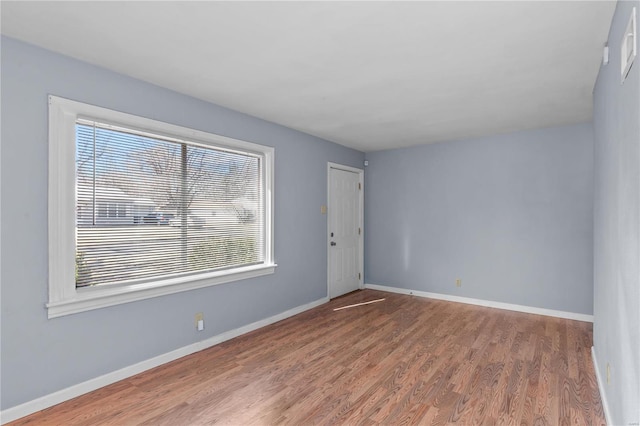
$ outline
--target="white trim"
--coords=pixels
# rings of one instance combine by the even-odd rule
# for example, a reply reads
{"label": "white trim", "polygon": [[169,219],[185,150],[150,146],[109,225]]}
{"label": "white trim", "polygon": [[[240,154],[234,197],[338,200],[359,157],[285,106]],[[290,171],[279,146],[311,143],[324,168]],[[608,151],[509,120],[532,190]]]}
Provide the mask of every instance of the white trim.
{"label": "white trim", "polygon": [[[229,282],[273,273],[276,268],[274,250],[274,148],[145,118],[50,95],[48,99],[49,107],[49,187],[48,191],[49,267],[49,299],[46,305],[49,319],[75,313]],[[264,184],[264,229],[265,235],[264,262],[259,265],[236,268],[223,271],[190,275],[179,278],[160,278],[149,282],[129,284],[121,283],[77,289],[75,285],[75,232],[76,228],[75,173],[75,124],[78,117],[103,121],[111,124],[148,132],[205,146],[260,155],[264,160],[263,174]]]}
{"label": "white trim", "polygon": [[427,292],[372,284],[365,284],[365,288],[382,291],[416,296],[449,301],[475,305],[507,310],[541,315],[581,321],[588,322],[593,322],[593,315],[582,314],[521,305],[457,296],[445,294]]}
{"label": "white trim", "polygon": [[360,174],[364,175],[364,170],[362,169],[344,165],[336,163],[330,162],[328,162],[328,169],[332,168],[351,172]]}
{"label": "white trim", "polygon": [[309,303],[296,307],[270,317],[226,332],[155,357],[69,387],[19,405],[3,410],[0,414],[0,423],[4,424],[100,388],[180,358],[205,349],[247,333],[285,319],[301,313],[326,303],[330,300],[326,297]]}
{"label": "white trim", "polygon": [[331,162],[327,162],[327,240],[326,244],[327,248],[327,296],[330,297],[330,243],[331,239],[329,226],[330,222],[329,218],[331,206],[331,169],[337,169],[352,172],[358,174],[360,188],[359,199],[359,226],[361,230],[359,237],[359,261],[360,278],[358,284],[359,289],[364,289],[364,234],[365,230],[364,225],[364,169],[362,169]]}
{"label": "white trim", "polygon": [[602,378],[597,360],[594,345],[591,348],[592,359],[593,363],[598,386],[600,397],[602,403],[603,409],[605,416],[605,420],[607,425],[612,425],[613,423],[611,419],[609,406],[604,386],[605,381]]}
{"label": "white trim", "polygon": [[182,277],[174,279],[141,284],[135,284],[125,286],[78,288],[74,295],[64,300],[47,303],[49,319],[90,310],[181,292],[225,283],[274,273],[276,265],[258,265],[241,268],[235,268],[233,272],[225,271],[197,275],[196,277]]}

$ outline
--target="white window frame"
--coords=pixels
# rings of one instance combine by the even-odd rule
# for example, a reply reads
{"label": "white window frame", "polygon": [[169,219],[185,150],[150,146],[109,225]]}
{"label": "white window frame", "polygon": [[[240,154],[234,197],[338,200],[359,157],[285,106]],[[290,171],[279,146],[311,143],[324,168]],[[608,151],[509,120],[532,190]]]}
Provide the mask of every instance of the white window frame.
{"label": "white window frame", "polygon": [[637,37],[636,14],[636,8],[633,6],[627,26],[624,31],[621,46],[621,84],[623,84],[626,79],[635,59],[637,55]]}
{"label": "white window frame", "polygon": [[[273,210],[274,188],[274,148],[183,127],[87,104],[49,95],[49,185],[48,192],[49,280],[48,319],[129,302],[270,274],[275,271]],[[260,154],[264,159],[263,177],[264,181],[265,261],[261,264],[166,279],[160,278],[156,281],[122,285],[76,288],[75,277],[76,187],[76,122],[77,118],[86,118],[152,133],[162,136],[176,137],[214,148],[232,149]]]}

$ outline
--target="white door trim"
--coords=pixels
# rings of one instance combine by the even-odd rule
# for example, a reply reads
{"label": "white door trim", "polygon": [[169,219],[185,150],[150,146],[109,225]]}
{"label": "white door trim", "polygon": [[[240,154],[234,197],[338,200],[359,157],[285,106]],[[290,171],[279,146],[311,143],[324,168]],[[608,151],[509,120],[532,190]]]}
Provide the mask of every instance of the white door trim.
{"label": "white door trim", "polygon": [[359,226],[361,230],[359,237],[359,245],[358,268],[360,272],[360,277],[358,283],[358,289],[364,289],[364,188],[364,169],[362,169],[331,162],[327,162],[327,195],[326,234],[327,238],[326,242],[327,258],[327,297],[330,297],[330,284],[331,280],[330,271],[330,240],[331,242],[330,231],[329,214],[331,207],[331,186],[330,182],[331,176],[331,169],[335,169],[352,172],[358,174],[358,181],[360,186],[359,201]]}

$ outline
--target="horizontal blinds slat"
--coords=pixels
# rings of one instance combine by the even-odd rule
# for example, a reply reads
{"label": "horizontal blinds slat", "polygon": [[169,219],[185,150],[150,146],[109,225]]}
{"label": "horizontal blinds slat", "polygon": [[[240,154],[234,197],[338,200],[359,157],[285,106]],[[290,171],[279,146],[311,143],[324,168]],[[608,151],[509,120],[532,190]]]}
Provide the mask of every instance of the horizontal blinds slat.
{"label": "horizontal blinds slat", "polygon": [[158,278],[260,263],[264,262],[264,210],[260,158],[252,154],[243,154],[189,145],[101,126],[92,126],[84,120],[76,124],[77,219],[76,284],[82,286]]}
{"label": "horizontal blinds slat", "polygon": [[[128,128],[117,125],[104,122],[100,122],[85,118],[78,118],[75,124],[84,125],[93,128],[113,131],[121,134],[146,137],[156,140],[161,140],[179,144],[185,144],[193,146],[203,146],[202,142],[187,140],[166,135],[162,135],[137,129]],[[247,156],[262,157],[262,154],[248,151],[239,150],[235,148],[220,146],[206,146],[205,149],[215,149],[216,151]],[[210,145],[209,141],[206,145]]]}

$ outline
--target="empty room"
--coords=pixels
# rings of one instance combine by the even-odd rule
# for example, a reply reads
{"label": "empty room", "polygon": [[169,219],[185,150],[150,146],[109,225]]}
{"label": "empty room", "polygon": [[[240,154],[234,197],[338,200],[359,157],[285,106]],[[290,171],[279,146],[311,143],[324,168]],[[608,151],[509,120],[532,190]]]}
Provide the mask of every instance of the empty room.
{"label": "empty room", "polygon": [[356,425],[504,425],[640,425],[640,78],[637,35],[640,1],[613,1],[356,1],[352,2],[82,1],[0,1],[1,101],[0,423],[70,425]]}

